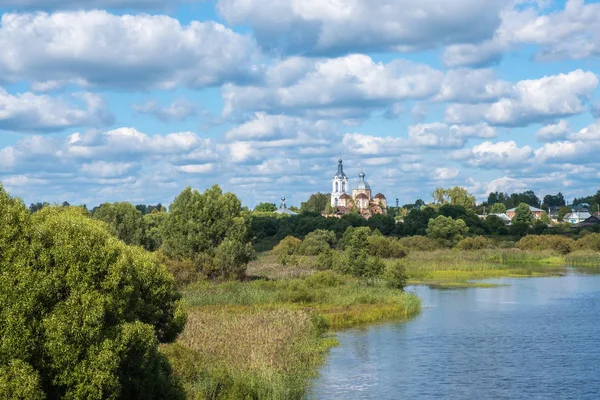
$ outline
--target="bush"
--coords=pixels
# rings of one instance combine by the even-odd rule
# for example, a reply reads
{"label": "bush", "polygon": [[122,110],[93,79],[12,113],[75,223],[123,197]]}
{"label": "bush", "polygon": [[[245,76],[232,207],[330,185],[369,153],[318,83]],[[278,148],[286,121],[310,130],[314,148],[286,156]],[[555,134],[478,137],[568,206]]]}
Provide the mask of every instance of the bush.
{"label": "bush", "polygon": [[201,271],[210,278],[219,277],[223,279],[233,278],[236,279],[241,279],[245,274],[247,263],[253,259],[255,255],[253,247],[250,243],[243,243],[237,240],[225,238],[216,249],[213,264],[214,268],[209,271]]}
{"label": "bush", "polygon": [[345,280],[343,276],[335,272],[331,271],[321,271],[323,272],[318,272],[304,279],[306,283],[309,287],[336,287],[340,286],[344,284]]}
{"label": "bush", "polygon": [[182,260],[170,259],[164,255],[165,254],[159,251],[155,253],[161,263],[175,279],[175,283],[178,288],[182,288],[198,281],[200,274],[195,262],[191,260]]}
{"label": "bush", "polygon": [[369,256],[363,253],[355,257],[347,256],[343,267],[343,271],[357,277],[368,278],[373,278],[381,276],[385,269],[385,263],[380,258]]}
{"label": "bush", "polygon": [[520,239],[520,240],[516,245],[519,249],[526,250],[555,250],[562,254],[567,254],[571,252],[575,244],[575,242],[571,239],[556,235],[529,235]]}
{"label": "bush", "polygon": [[320,229],[312,232],[307,235],[297,250],[298,254],[301,254],[311,256],[315,256],[326,250],[334,247],[336,242],[336,237],[334,231],[320,230]]}
{"label": "bush", "polygon": [[415,251],[430,251],[435,250],[439,247],[434,241],[426,237],[422,236],[413,236],[409,237],[404,237],[399,240],[399,244],[404,248],[410,251],[414,250]]}
{"label": "bush", "polygon": [[575,249],[585,250],[600,251],[600,233],[589,233],[579,239],[575,243]]}
{"label": "bush", "polygon": [[506,240],[501,242],[500,241],[499,247],[503,249],[514,248],[515,246],[515,242],[513,241]]}
{"label": "bush", "polygon": [[314,269],[322,270],[341,269],[340,265],[343,261],[342,260],[343,256],[334,250],[330,249],[323,252],[317,256],[313,264]]}
{"label": "bush", "polygon": [[271,252],[271,254],[278,255],[293,255],[297,253],[299,248],[302,243],[301,240],[292,236],[287,236],[276,246],[275,246]]}
{"label": "bush", "polygon": [[[27,215],[25,206],[9,198],[0,187],[0,214],[4,221],[23,222],[20,227],[0,225],[0,371],[0,398],[39,398],[42,389],[46,398],[89,399],[122,398],[139,399],[181,398],[181,393],[171,375],[170,368],[158,348],[159,344],[174,341],[185,325],[185,315],[173,279],[153,255],[138,247],[131,247],[114,238],[103,223],[90,218],[77,208],[47,207],[31,216]],[[11,382],[5,386],[6,375]]]}
{"label": "bush", "polygon": [[406,257],[407,253],[405,249],[401,244],[398,239],[388,237],[378,236],[371,236],[367,238],[369,246],[369,254],[373,256],[384,258],[401,258]]}
{"label": "bush", "polygon": [[458,243],[457,248],[461,250],[478,250],[485,249],[493,247],[493,241],[487,238],[480,236],[473,237],[469,237],[462,240]]}
{"label": "bush", "polygon": [[408,280],[408,276],[406,272],[406,269],[403,263],[399,261],[397,261],[389,265],[385,268],[384,278],[387,282],[388,286],[392,287],[397,289],[404,290]]}
{"label": "bush", "polygon": [[434,219],[430,219],[427,230],[428,237],[435,240],[443,246],[446,247],[452,247],[458,243],[462,239],[469,229],[463,219],[455,219],[441,215]]}

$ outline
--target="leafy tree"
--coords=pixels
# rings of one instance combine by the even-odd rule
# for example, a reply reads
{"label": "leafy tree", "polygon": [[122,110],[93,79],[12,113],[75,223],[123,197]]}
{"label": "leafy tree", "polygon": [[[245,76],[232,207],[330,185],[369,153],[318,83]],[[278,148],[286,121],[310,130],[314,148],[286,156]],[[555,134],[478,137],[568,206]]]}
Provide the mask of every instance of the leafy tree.
{"label": "leafy tree", "polygon": [[547,225],[551,224],[551,222],[552,222],[550,218],[546,212],[543,212],[539,220],[541,222],[547,227]]}
{"label": "leafy tree", "polygon": [[118,203],[104,203],[95,210],[93,214],[93,218],[100,220],[106,223],[112,233],[127,244],[136,245],[141,245],[144,237],[144,223],[142,214],[131,204],[126,202]]}
{"label": "leafy tree", "polygon": [[145,249],[149,251],[153,251],[157,250],[161,247],[162,243],[161,227],[167,216],[167,212],[153,212],[143,216],[143,237],[142,244]]}
{"label": "leafy tree", "polygon": [[261,203],[260,203],[255,207],[253,211],[256,212],[273,212],[277,211],[277,205],[273,203],[263,202]]}
{"label": "leafy tree", "polygon": [[302,213],[310,212],[311,213],[322,214],[325,210],[328,203],[330,204],[331,198],[330,194],[324,193],[318,193],[312,194],[306,202],[302,202],[300,209]]}
{"label": "leafy tree", "polygon": [[394,217],[389,215],[375,214],[367,221],[367,224],[371,229],[380,231],[383,234],[387,236],[392,234],[394,231],[396,223]]}
{"label": "leafy tree", "polygon": [[247,232],[244,220],[239,219],[241,212],[241,202],[233,193],[223,193],[219,186],[215,185],[201,194],[197,190],[193,190],[189,187],[185,189],[178,195],[170,206],[170,210],[162,226],[163,245],[166,255],[172,258],[184,258],[193,259],[198,253],[213,253],[221,242],[227,237],[239,234],[241,240],[246,241]]}
{"label": "leafy tree", "polygon": [[546,195],[543,200],[542,209],[547,209],[550,207],[561,207],[566,205],[566,203],[563,195],[560,191],[557,195]]}
{"label": "leafy tree", "polygon": [[315,256],[325,251],[334,247],[336,242],[336,236],[334,232],[320,229],[312,232],[307,235],[300,246],[298,250],[299,254]]}
{"label": "leafy tree", "polygon": [[[524,203],[536,207],[540,206],[540,199],[536,196],[534,192],[530,190],[520,193],[515,193],[511,194],[510,199],[513,204],[519,204]],[[506,203],[507,207],[510,206]]]}
{"label": "leafy tree", "polygon": [[151,254],[138,247],[130,247],[114,238],[106,229],[106,225],[90,218],[79,208],[48,207],[30,216],[21,201],[10,198],[0,187],[0,214],[6,223],[0,224],[0,343],[0,398],[47,399],[145,399],[182,398],[183,394],[172,378],[168,363],[158,350],[159,343],[174,341],[185,325],[185,316],[171,276]]}
{"label": "leafy tree", "polygon": [[[486,223],[490,232],[495,233],[499,233],[501,229],[505,227],[505,223],[498,216],[494,215],[488,215],[486,219]],[[495,203],[498,204],[502,204],[500,203]]]}
{"label": "leafy tree", "polygon": [[429,221],[427,231],[428,237],[437,241],[444,246],[451,247],[457,244],[464,236],[468,230],[466,223],[460,219],[455,220],[450,217],[446,217],[441,215],[436,218]]}
{"label": "leafy tree", "polygon": [[438,188],[434,191],[432,195],[435,203],[440,205],[447,204],[464,207],[465,209],[470,210],[475,207],[475,197],[469,193],[466,189],[456,186],[457,187],[446,189],[442,188]]}
{"label": "leafy tree", "polygon": [[558,212],[558,219],[559,221],[563,221],[563,220],[566,215],[571,213],[571,209],[569,207],[563,206],[565,207],[561,207]]}
{"label": "leafy tree", "polygon": [[493,214],[498,214],[505,213],[507,210],[506,206],[502,203],[495,203],[492,207],[490,212]]}
{"label": "leafy tree", "polygon": [[428,226],[428,223],[431,218],[434,218],[438,215],[434,209],[430,207],[424,207],[421,209],[412,209],[409,213],[404,219],[404,224],[403,226],[404,234],[410,236],[415,235],[419,235],[423,236],[426,235],[426,230]]}
{"label": "leafy tree", "polygon": [[248,262],[255,258],[254,249],[249,241],[245,243],[239,240],[227,237],[219,244],[215,252],[215,256],[212,264],[214,268],[208,274],[206,268],[202,271],[212,278],[216,277],[241,279],[244,276]]}
{"label": "leafy tree", "polygon": [[32,203],[29,208],[30,213],[34,213],[44,208],[49,206],[49,203],[45,202],[43,203],[37,202],[39,203]]}
{"label": "leafy tree", "polygon": [[530,225],[533,224],[534,216],[530,208],[529,204],[525,203],[521,203],[516,207],[515,211],[515,215],[512,221],[513,224],[518,223]]}

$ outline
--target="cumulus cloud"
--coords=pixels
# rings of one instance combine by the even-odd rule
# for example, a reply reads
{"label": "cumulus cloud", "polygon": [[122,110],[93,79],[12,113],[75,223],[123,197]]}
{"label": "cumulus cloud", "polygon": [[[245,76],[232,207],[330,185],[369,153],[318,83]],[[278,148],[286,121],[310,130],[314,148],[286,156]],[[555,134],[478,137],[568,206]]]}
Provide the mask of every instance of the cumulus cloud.
{"label": "cumulus cloud", "polygon": [[451,45],[444,51],[444,63],[449,66],[480,66],[498,62],[501,58],[503,53],[520,45],[535,45],[539,47],[535,59],[542,61],[549,61],[565,59],[583,59],[600,55],[600,3],[590,3],[586,4],[584,0],[567,0],[564,9],[560,9],[549,14],[543,14],[546,10],[542,7],[522,7],[522,2],[514,2],[519,5],[513,9],[506,9],[501,14],[502,22],[492,38],[485,40],[480,43],[468,43]]}
{"label": "cumulus cloud", "polygon": [[273,113],[285,112],[298,113],[325,118],[332,117],[365,116],[375,107],[386,107],[391,103],[412,99],[428,98],[436,93],[443,78],[443,73],[428,66],[403,60],[395,60],[387,64],[374,62],[369,56],[355,54],[333,59],[319,59],[291,58],[275,65],[267,71],[264,86],[241,86],[230,84],[224,86],[222,93],[225,104],[223,113],[227,115],[237,112],[262,111]]}
{"label": "cumulus cloud", "polygon": [[567,140],[548,143],[536,150],[535,154],[537,163],[562,163],[583,164],[598,161],[597,150],[600,145],[600,119],[588,126],[582,129],[578,132],[568,136]]}
{"label": "cumulus cloud", "polygon": [[40,89],[52,89],[68,83],[77,83],[104,88],[129,89],[174,88],[178,86],[197,88],[221,84],[228,81],[245,82],[256,78],[260,71],[256,65],[259,53],[253,39],[238,34],[218,23],[193,21],[184,26],[178,20],[162,15],[114,15],[104,11],[88,11],[24,14],[8,13],[2,14],[0,33],[0,80],[11,82],[30,80]]}
{"label": "cumulus cloud", "polygon": [[439,181],[450,180],[457,178],[460,172],[459,169],[442,167],[443,168],[436,168],[432,173],[432,178]]}
{"label": "cumulus cloud", "polygon": [[69,96],[71,102],[61,98],[56,98],[46,95],[36,95],[30,92],[14,95],[10,94],[4,89],[0,87],[0,130],[28,133],[35,132],[41,133],[61,131],[68,128],[80,126],[105,126],[113,123],[114,119],[102,97],[91,93],[79,93]]}
{"label": "cumulus cloud", "polygon": [[115,8],[138,9],[146,10],[149,9],[163,9],[175,4],[194,0],[171,0],[167,1],[163,0],[87,0],[83,2],[79,0],[1,0],[0,7],[10,9],[16,9],[20,10],[27,9],[39,10],[58,9],[80,9],[84,8],[89,9]]}
{"label": "cumulus cloud", "polygon": [[371,0],[349,0],[333,1],[311,0],[218,0],[218,10],[229,23],[237,25],[250,25],[263,48],[288,53],[300,53],[314,55],[380,51],[396,51],[405,52],[425,49],[453,43],[476,43],[492,37],[501,20],[499,13],[506,3],[499,0],[480,1],[476,0],[381,0],[375,8]]}
{"label": "cumulus cloud", "polygon": [[493,101],[503,96],[510,94],[512,89],[510,83],[498,79],[494,70],[490,69],[458,69],[454,70],[450,70],[445,76],[440,88],[439,93],[434,100],[443,101],[453,101],[463,103],[473,103]]}
{"label": "cumulus cloud", "polygon": [[462,161],[466,164],[473,167],[488,169],[505,168],[513,169],[521,167],[533,159],[533,149],[529,146],[520,147],[513,141],[495,143],[486,141],[470,149],[460,150],[452,154],[453,159]]}
{"label": "cumulus cloud", "polygon": [[289,138],[301,136],[323,137],[333,129],[333,125],[324,121],[316,120],[316,121],[282,115],[270,115],[260,112],[255,114],[255,118],[244,123],[228,131],[225,136],[226,140],[234,141],[238,140],[243,141],[253,140],[260,141]]}
{"label": "cumulus cloud", "polygon": [[592,72],[578,69],[567,74],[561,74],[548,76],[535,80],[523,80],[513,85],[510,95],[490,104],[453,104],[446,109],[446,121],[454,123],[471,123],[482,119],[492,125],[511,126],[525,126],[533,123],[582,113],[586,111],[586,102],[597,87],[599,82],[598,76]]}
{"label": "cumulus cloud", "polygon": [[542,128],[540,128],[536,134],[537,140],[545,142],[550,142],[565,139],[567,135],[570,131],[570,126],[566,120],[560,120],[558,123],[554,124],[547,125]]}
{"label": "cumulus cloud", "polygon": [[166,106],[160,106],[156,100],[149,100],[148,102],[141,104],[132,106],[135,111],[141,114],[153,115],[160,120],[165,122],[180,121],[184,121],[190,117],[198,115],[198,105],[183,99],[179,99]]}

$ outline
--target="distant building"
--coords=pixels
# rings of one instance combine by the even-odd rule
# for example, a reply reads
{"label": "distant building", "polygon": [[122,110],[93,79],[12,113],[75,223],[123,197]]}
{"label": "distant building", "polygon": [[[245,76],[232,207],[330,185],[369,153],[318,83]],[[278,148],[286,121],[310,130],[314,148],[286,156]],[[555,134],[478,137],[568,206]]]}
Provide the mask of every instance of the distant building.
{"label": "distant building", "polygon": [[338,170],[332,181],[331,206],[336,209],[336,215],[340,216],[348,213],[354,209],[367,218],[375,214],[387,214],[387,202],[386,198],[383,194],[379,193],[372,197],[372,190],[369,184],[365,180],[365,172],[359,173],[359,182],[356,188],[351,191],[349,180],[343,170],[343,162],[340,158],[338,162]]}
{"label": "distant building", "polygon": [[281,214],[294,215],[298,215],[297,213],[293,211],[288,209],[286,205],[286,198],[284,197],[281,198],[281,203],[279,208],[276,212],[276,213]]}
{"label": "distant building", "polygon": [[[536,219],[540,219],[545,212],[545,211],[535,207],[531,206],[529,206],[530,209]],[[511,222],[512,220],[516,214],[516,208],[513,208],[506,211],[506,215],[510,218]]]}
{"label": "distant building", "polygon": [[577,225],[578,228],[583,228],[592,227],[600,225],[600,216],[598,215],[594,215],[579,223]]}
{"label": "distant building", "polygon": [[584,221],[593,216],[587,211],[577,211],[571,213],[564,216],[563,220],[564,222],[568,222],[571,224],[578,224]]}

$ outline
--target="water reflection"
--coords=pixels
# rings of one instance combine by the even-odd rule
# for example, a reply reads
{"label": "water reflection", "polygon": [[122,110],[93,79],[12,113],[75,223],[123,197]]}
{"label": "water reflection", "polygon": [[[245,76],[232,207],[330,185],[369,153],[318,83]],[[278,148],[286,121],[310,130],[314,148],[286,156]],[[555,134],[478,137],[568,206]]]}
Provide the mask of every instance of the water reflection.
{"label": "water reflection", "polygon": [[332,350],[328,362],[314,386],[311,397],[317,399],[362,399],[435,398],[480,399],[484,398],[531,399],[565,398],[596,399],[600,390],[600,374],[596,371],[600,362],[600,276],[585,276],[574,270],[566,277],[516,279],[495,279],[488,282],[510,285],[493,288],[475,288],[463,290],[431,290],[425,287],[409,288],[423,299],[423,311],[417,318],[404,323],[375,326],[367,329],[345,331],[339,334],[340,346]]}

